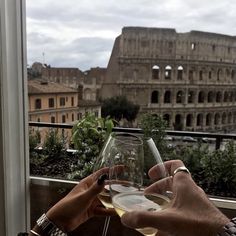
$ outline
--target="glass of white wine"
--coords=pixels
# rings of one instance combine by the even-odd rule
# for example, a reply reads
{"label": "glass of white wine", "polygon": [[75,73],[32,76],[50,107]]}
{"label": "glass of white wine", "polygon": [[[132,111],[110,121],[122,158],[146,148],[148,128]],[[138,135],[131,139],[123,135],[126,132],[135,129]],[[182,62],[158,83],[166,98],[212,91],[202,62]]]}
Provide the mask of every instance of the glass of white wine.
{"label": "glass of white wine", "polygon": [[[110,166],[109,171],[109,189],[112,199],[112,203],[116,211],[120,217],[127,211],[159,211],[167,207],[170,201],[170,200],[165,192],[157,192],[151,189],[156,189],[150,187],[153,183],[148,176],[148,171],[152,166],[158,165],[158,180],[167,177],[166,171],[157,147],[151,138],[144,138],[128,133],[113,133],[112,136],[113,141],[110,143],[109,152],[109,162]],[[155,236],[158,230],[150,227],[142,228],[135,229],[144,235],[149,236]]]}
{"label": "glass of white wine", "polygon": [[[93,171],[95,172],[96,171],[103,168],[109,168],[109,167],[110,147],[112,142],[112,137],[110,134],[109,136],[105,143],[104,144],[102,149],[95,163]],[[100,200],[104,207],[109,208],[113,208],[109,190],[109,184],[106,184],[103,190],[98,196],[99,200]],[[110,216],[107,216],[104,224],[102,236],[106,236],[107,234],[108,229],[110,221]]]}

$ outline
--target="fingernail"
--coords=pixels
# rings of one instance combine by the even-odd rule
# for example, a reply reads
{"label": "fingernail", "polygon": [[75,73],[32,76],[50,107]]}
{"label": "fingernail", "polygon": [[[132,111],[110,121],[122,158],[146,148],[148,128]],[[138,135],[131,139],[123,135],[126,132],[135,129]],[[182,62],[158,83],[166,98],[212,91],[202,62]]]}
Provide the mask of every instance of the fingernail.
{"label": "fingernail", "polygon": [[101,175],[98,179],[97,182],[98,185],[103,185],[104,182],[107,178],[108,180],[108,175],[106,174]]}

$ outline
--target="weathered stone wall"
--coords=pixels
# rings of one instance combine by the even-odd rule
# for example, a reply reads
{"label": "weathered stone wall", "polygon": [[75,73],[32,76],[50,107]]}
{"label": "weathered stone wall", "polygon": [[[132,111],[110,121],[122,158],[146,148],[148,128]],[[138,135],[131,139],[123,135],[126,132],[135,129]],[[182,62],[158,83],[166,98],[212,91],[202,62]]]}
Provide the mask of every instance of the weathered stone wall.
{"label": "weathered stone wall", "polygon": [[141,105],[141,112],[149,112],[163,115],[168,122],[170,128],[189,130],[219,131],[221,130],[228,131],[234,129],[236,124],[236,37],[205,32],[193,31],[186,33],[178,33],[173,29],[148,28],[138,27],[126,27],[122,29],[122,34],[116,39],[108,66],[107,73],[101,91],[102,98],[118,95],[126,95],[129,100]]}

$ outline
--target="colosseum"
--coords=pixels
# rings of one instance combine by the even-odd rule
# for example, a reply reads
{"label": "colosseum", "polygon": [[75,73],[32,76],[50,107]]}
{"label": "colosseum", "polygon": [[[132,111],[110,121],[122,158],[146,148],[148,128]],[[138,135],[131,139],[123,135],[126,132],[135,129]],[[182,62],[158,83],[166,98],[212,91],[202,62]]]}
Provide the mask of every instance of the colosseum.
{"label": "colosseum", "polygon": [[108,65],[107,73],[102,86],[101,95],[104,98],[111,97],[115,95],[124,95],[133,102],[140,105],[140,113],[149,113],[161,115],[167,122],[170,129],[194,131],[202,131],[217,132],[221,131],[228,132],[235,130],[236,124],[236,37],[212,33],[196,31],[192,31],[185,33],[177,33],[175,29],[134,27],[124,27],[120,36],[116,38]]}

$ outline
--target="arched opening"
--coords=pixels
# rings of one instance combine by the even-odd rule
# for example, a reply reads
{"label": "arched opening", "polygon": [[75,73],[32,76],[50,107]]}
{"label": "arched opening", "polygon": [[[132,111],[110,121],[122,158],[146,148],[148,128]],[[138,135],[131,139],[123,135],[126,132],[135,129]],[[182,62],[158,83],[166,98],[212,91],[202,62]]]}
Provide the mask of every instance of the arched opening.
{"label": "arched opening", "polygon": [[177,74],[177,78],[178,80],[182,80],[183,78],[183,67],[182,66],[178,66]]}
{"label": "arched opening", "polygon": [[171,79],[171,77],[172,67],[169,65],[168,64],[165,68],[165,79]]}
{"label": "arched opening", "polygon": [[207,99],[208,103],[212,103],[214,99],[214,95],[212,91],[211,91],[209,92],[208,93],[208,98]]}
{"label": "arched opening", "polygon": [[183,101],[183,92],[182,91],[178,91],[176,95],[176,103],[182,103]]}
{"label": "arched opening", "polygon": [[217,112],[215,115],[214,123],[215,125],[219,125],[220,123],[220,116]]}
{"label": "arched opening", "polygon": [[155,79],[153,80],[159,79],[159,75],[160,67],[156,65],[155,64],[152,68],[152,79]]}
{"label": "arched opening", "polygon": [[212,122],[212,116],[209,112],[206,116],[206,126],[210,126]]}
{"label": "arched opening", "polygon": [[233,69],[231,72],[231,79],[234,80],[235,74]]}
{"label": "arched opening", "polygon": [[198,103],[204,103],[204,99],[205,95],[204,97],[204,92],[202,91],[200,91],[198,95]]}
{"label": "arched opening", "polygon": [[192,91],[188,91],[188,103],[193,103],[194,101],[194,92]]}
{"label": "arched opening", "polygon": [[216,95],[216,102],[219,103],[222,101],[222,95],[220,91],[218,91]]}
{"label": "arched opening", "polygon": [[158,91],[153,91],[151,95],[151,103],[158,103],[158,102],[159,98],[158,100],[159,95]]}
{"label": "arched opening", "polygon": [[231,124],[232,122],[232,115],[231,111],[228,115],[228,123]]}
{"label": "arched opening", "polygon": [[218,69],[217,74],[217,80],[219,81],[221,79],[222,71],[221,69]]}
{"label": "arched opening", "polygon": [[193,115],[192,114],[188,114],[186,118],[186,127],[191,127],[193,122]]}
{"label": "arched opening", "polygon": [[222,124],[226,124],[226,119],[227,117],[225,111],[222,116]]}
{"label": "arched opening", "polygon": [[174,129],[177,130],[182,130],[183,126],[182,128],[182,116],[179,114],[178,113],[175,117]]}
{"label": "arched opening", "polygon": [[169,90],[165,92],[164,97],[164,103],[171,103],[171,92]]}
{"label": "arched opening", "polygon": [[224,95],[224,99],[223,100],[224,102],[228,102],[228,98],[229,98],[228,92],[225,92]]}
{"label": "arched opening", "polygon": [[197,117],[197,126],[202,126],[203,124],[203,115],[202,114],[198,114]]}

